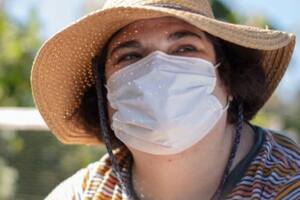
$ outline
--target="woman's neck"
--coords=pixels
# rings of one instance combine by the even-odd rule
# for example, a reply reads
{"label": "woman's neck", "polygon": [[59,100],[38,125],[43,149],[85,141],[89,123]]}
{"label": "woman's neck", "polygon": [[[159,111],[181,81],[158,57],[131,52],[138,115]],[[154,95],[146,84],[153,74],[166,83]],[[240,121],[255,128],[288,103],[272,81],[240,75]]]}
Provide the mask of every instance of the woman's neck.
{"label": "woman's neck", "polygon": [[[210,199],[217,189],[222,178],[228,159],[235,134],[234,125],[218,123],[212,131],[207,136],[187,150],[177,154],[165,156],[160,156],[143,153],[135,150],[131,151],[133,155],[132,179],[134,189],[140,199],[151,200],[162,200],[166,199],[170,200],[185,199]],[[246,155],[253,143],[253,134],[242,134],[241,141],[242,145],[239,147],[233,167]],[[249,127],[244,124],[244,128],[242,132],[250,132]],[[247,143],[243,142],[246,138]]]}

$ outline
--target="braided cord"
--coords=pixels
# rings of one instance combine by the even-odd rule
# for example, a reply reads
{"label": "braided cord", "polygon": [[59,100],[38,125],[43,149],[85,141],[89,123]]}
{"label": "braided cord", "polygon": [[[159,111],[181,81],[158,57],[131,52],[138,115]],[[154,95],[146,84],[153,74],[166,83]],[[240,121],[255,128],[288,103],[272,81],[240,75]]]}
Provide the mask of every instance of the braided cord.
{"label": "braided cord", "polygon": [[216,200],[220,199],[221,193],[227,179],[230,173],[230,170],[232,166],[233,162],[237,152],[240,141],[244,118],[243,113],[243,104],[240,102],[238,105],[238,112],[237,114],[238,118],[235,131],[236,132],[233,147],[232,145],[231,151],[227,164],[225,168],[223,177],[217,190],[214,195],[213,194],[212,200]]}
{"label": "braided cord", "polygon": [[117,178],[120,182],[121,187],[124,187],[124,189],[127,195],[129,200],[132,200],[131,193],[128,186],[128,181],[125,176],[122,175],[121,170],[114,155],[113,154],[112,150],[112,146],[109,135],[108,128],[107,118],[104,106],[104,102],[103,97],[104,97],[102,89],[103,89],[104,77],[98,72],[101,71],[97,68],[100,67],[98,63],[99,57],[95,57],[92,61],[92,66],[96,84],[97,97],[99,116],[100,130],[101,128],[103,140],[106,146],[107,151],[111,160],[112,165],[112,169],[115,173],[117,177]]}

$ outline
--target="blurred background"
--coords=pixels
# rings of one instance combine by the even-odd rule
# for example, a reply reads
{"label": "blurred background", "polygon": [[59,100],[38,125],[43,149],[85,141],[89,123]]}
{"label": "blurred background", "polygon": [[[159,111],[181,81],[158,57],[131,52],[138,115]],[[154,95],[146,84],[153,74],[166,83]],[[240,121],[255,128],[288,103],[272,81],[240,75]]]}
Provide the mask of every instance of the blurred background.
{"label": "blurred background", "polygon": [[[29,200],[42,199],[59,183],[89,163],[98,160],[106,151],[102,146],[96,147],[63,145],[54,138],[34,108],[30,87],[30,71],[34,57],[42,43],[65,26],[89,12],[101,7],[104,1],[88,0],[0,0],[0,200],[7,200]],[[292,0],[283,1],[279,0],[253,0],[249,1],[231,0],[211,0],[217,18],[235,23],[239,23],[282,30],[295,33],[300,38],[300,23],[299,2]],[[288,70],[275,93],[252,122],[272,129],[278,130],[292,138],[295,142],[299,143],[300,129],[299,117],[300,113],[300,70],[299,66],[300,52],[298,43]]]}

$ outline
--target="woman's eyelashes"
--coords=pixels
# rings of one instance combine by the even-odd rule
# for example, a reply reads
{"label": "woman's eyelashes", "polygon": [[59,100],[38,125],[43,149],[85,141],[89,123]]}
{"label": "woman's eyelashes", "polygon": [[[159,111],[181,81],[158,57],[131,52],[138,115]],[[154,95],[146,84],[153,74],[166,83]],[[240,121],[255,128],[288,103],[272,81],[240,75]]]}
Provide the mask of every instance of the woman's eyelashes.
{"label": "woman's eyelashes", "polygon": [[[121,57],[117,60],[117,64],[124,62],[134,61],[135,60],[143,57],[140,53],[136,52],[131,52],[126,54],[119,56]],[[186,53],[195,52],[199,51],[192,45],[183,45],[179,47],[175,49],[177,50],[170,52],[173,54],[179,54]]]}
{"label": "woman's eyelashes", "polygon": [[[197,51],[197,47],[196,49],[193,45],[184,45],[180,46],[180,47],[176,49],[174,53],[179,53],[192,52],[196,52]],[[185,51],[182,51],[183,50]]]}
{"label": "woman's eyelashes", "polygon": [[121,56],[119,60],[118,58],[117,64],[119,63],[133,60],[133,58],[137,58],[142,56],[138,53],[136,52],[130,52],[132,53],[128,53],[126,54]]}

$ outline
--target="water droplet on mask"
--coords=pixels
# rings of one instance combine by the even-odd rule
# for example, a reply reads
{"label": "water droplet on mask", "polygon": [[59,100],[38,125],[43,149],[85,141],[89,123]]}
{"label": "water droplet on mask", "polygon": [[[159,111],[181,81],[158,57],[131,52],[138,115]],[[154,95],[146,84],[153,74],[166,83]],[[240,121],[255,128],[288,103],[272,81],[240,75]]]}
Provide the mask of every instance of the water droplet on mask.
{"label": "water droplet on mask", "polygon": [[133,83],[129,82],[126,84],[130,85]]}

